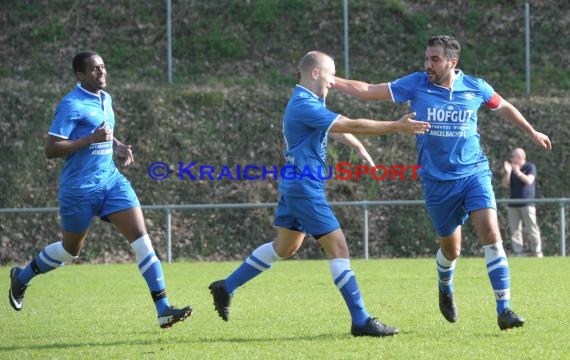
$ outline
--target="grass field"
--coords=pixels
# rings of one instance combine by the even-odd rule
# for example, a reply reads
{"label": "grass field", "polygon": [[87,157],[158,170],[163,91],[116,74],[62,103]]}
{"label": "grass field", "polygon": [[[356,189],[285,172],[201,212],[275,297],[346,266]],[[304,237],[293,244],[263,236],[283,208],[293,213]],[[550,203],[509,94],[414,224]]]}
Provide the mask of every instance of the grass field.
{"label": "grass field", "polygon": [[273,268],[239,290],[232,304],[231,321],[225,324],[215,313],[207,286],[212,281],[223,277],[236,267],[237,263],[182,262],[164,265],[170,300],[177,305],[191,304],[194,309],[193,317],[169,330],[162,330],[156,325],[155,311],[143,280],[134,264],[102,265],[69,265],[35,280],[27,292],[23,311],[12,311],[7,298],[9,267],[0,268],[0,288],[4,293],[0,308],[0,359],[187,359],[302,359],[358,359],[371,358],[406,359],[561,359],[570,357],[570,348],[567,342],[570,314],[566,306],[570,297],[568,282],[570,258],[510,258],[514,309],[526,319],[525,327],[503,332],[497,328],[494,297],[489,285],[483,258],[468,258],[459,260],[456,272],[456,297],[459,309],[459,322],[448,324],[438,311],[434,259],[352,260],[368,311],[388,324],[398,326],[402,333],[392,338],[353,338],[350,334],[350,319],[341,297],[331,282],[326,261],[284,261],[275,264]]}

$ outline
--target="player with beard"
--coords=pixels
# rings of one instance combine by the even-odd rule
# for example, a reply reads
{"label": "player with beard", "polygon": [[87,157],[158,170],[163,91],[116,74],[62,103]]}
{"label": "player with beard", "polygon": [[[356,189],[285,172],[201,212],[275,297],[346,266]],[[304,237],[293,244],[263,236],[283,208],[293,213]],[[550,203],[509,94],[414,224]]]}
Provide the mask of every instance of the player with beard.
{"label": "player with beard", "polygon": [[499,328],[503,330],[524,325],[524,320],[510,309],[510,279],[508,262],[506,257],[498,224],[495,198],[491,182],[491,173],[487,159],[482,150],[478,130],[477,112],[481,105],[498,112],[502,117],[518,126],[542,149],[552,149],[548,136],[535,130],[518,110],[513,105],[503,98],[484,80],[467,75],[457,68],[460,54],[460,44],[454,37],[446,35],[439,35],[428,39],[424,62],[425,72],[416,72],[387,83],[370,84],[359,81],[336,78],[334,87],[356,97],[367,100],[383,100],[398,103],[410,102],[417,119],[431,123],[431,131],[417,136],[418,159],[427,209],[438,236],[440,246],[436,255],[439,290],[439,304],[442,315],[450,322],[457,322],[457,309],[454,299],[453,277],[457,259],[461,251],[461,227],[469,216],[483,245],[488,275],[495,294]]}

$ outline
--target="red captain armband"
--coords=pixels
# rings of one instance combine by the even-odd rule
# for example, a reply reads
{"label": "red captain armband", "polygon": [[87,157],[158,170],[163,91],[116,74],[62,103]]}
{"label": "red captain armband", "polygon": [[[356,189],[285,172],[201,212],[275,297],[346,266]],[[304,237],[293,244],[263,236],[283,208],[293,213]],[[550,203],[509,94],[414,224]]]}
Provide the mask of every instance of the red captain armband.
{"label": "red captain armband", "polygon": [[486,107],[492,110],[496,110],[499,106],[502,100],[502,98],[499,94],[495,92],[489,101],[488,101],[484,104],[485,106]]}

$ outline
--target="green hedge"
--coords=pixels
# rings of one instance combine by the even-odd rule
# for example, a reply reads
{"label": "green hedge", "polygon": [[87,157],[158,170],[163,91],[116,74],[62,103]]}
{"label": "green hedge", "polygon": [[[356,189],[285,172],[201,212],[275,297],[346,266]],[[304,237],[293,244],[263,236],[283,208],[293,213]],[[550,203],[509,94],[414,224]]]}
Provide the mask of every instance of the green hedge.
{"label": "green hedge", "polygon": [[[337,58],[337,74],[344,74],[342,3],[336,0],[316,1],[284,0],[252,1],[173,1],[174,85],[166,85],[166,25],[164,1],[107,1],[40,0],[1,2],[0,54],[0,207],[55,207],[60,160],[45,160],[43,146],[56,103],[74,84],[69,62],[76,51],[89,48],[100,52],[107,64],[109,91],[113,96],[117,118],[116,137],[135,146],[135,165],[123,171],[133,184],[143,204],[219,203],[226,202],[276,202],[277,194],[275,181],[176,181],[176,173],[162,183],[150,179],[146,170],[153,161],[164,161],[176,169],[178,162],[215,165],[281,165],[283,146],[281,130],[282,111],[294,85],[296,61],[308,50],[319,49]],[[564,65],[570,57],[569,12],[566,2],[551,0],[531,5],[533,97],[525,99],[523,1],[462,1],[435,7],[429,2],[396,0],[384,1],[349,1],[351,77],[373,82],[390,80],[421,68],[426,38],[437,33],[454,33],[462,43],[461,69],[487,79],[499,92],[514,103],[537,128],[549,134],[555,145],[553,152],[539,152],[522,134],[491,112],[480,111],[481,138],[495,174],[500,174],[502,163],[513,146],[525,146],[529,159],[537,164],[539,197],[565,197],[570,193],[566,180],[570,132],[568,128],[570,77]],[[174,258],[209,259],[238,259],[274,235],[271,225],[272,210],[177,212],[173,213]],[[432,256],[437,243],[423,207],[385,207],[370,209],[370,255],[374,257]],[[0,264],[25,261],[37,250],[58,237],[58,216],[42,214],[23,215],[1,214],[0,219]],[[420,182],[364,181],[329,181],[329,200],[421,199]],[[82,257],[83,261],[120,261],[132,258],[128,246],[112,227],[95,220]],[[415,142],[411,137],[396,135],[363,140],[378,163],[389,165],[416,164]],[[328,100],[329,107],[352,117],[395,119],[407,110],[402,106],[360,101],[332,91]],[[355,257],[362,255],[362,220],[360,208],[336,208]],[[539,205],[539,218],[545,240],[545,254],[558,253],[558,208]],[[146,211],[149,231],[164,257],[164,213],[157,211]],[[341,146],[330,144],[330,162],[356,161],[358,156]],[[464,254],[477,255],[482,252],[469,225],[464,230]],[[298,256],[304,258],[323,256],[315,241],[309,240]],[[493,180],[499,198],[507,196],[497,177]]]}

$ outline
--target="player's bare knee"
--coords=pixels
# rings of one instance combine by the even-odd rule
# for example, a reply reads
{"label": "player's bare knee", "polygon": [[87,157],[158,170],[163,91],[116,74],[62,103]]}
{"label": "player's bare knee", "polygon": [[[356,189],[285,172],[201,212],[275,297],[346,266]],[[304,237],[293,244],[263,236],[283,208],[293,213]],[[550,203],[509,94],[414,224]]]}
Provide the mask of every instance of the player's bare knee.
{"label": "player's bare knee", "polygon": [[277,254],[281,259],[285,259],[291,257],[295,255],[298,249],[299,248],[290,248],[288,249],[275,249]]}
{"label": "player's bare knee", "polygon": [[496,243],[503,240],[499,231],[498,227],[489,227],[479,231],[480,241],[485,245],[487,245]]}
{"label": "player's bare knee", "polygon": [[495,244],[496,243],[502,241],[502,239],[500,233],[493,232],[489,232],[482,237],[481,242],[485,245]]}
{"label": "player's bare knee", "polygon": [[461,252],[461,249],[459,248],[452,248],[448,249],[442,249],[444,255],[448,260],[452,261],[456,259],[460,256]]}
{"label": "player's bare knee", "polygon": [[274,249],[277,255],[282,259],[288,258],[296,254],[302,243],[302,241],[300,242],[293,242],[293,243],[285,241],[274,241],[273,244]]}

